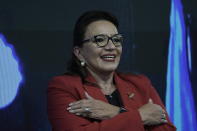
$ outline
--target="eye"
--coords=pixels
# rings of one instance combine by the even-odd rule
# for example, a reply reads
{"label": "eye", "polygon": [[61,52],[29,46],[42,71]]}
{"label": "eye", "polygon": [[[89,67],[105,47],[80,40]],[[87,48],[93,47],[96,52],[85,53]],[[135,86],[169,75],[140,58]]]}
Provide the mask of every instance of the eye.
{"label": "eye", "polygon": [[113,41],[116,42],[121,42],[121,38],[115,37],[117,38],[113,38]]}
{"label": "eye", "polygon": [[122,36],[115,36],[111,39],[113,39],[113,42],[120,43],[122,43],[123,39],[122,40]]}
{"label": "eye", "polygon": [[106,37],[104,36],[95,36],[94,41],[97,42],[104,42],[106,39]]}

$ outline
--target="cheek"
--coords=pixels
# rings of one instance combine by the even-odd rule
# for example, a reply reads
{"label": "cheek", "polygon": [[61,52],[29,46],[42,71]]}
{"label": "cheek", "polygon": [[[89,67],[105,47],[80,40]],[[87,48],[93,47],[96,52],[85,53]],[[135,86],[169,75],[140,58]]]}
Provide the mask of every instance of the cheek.
{"label": "cheek", "polygon": [[121,56],[122,52],[122,47],[120,47],[117,49],[117,53]]}
{"label": "cheek", "polygon": [[100,55],[99,55],[101,51],[99,51],[101,50],[97,48],[97,49],[94,47],[86,47],[88,48],[84,48],[83,53],[83,55],[86,61],[92,61],[97,59],[100,58]]}

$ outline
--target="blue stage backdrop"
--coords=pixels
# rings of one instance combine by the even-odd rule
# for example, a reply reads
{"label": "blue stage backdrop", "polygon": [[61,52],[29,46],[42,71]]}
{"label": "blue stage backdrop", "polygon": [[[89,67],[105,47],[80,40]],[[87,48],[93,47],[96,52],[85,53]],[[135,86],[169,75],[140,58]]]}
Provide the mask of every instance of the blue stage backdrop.
{"label": "blue stage backdrop", "polygon": [[168,62],[167,83],[166,106],[168,112],[172,121],[177,128],[177,131],[196,131],[197,129],[196,112],[195,108],[191,80],[190,76],[191,76],[190,72],[192,71],[191,68],[191,57],[190,34],[188,24],[186,27],[185,20],[187,19],[187,15],[184,16],[184,12],[183,7],[181,0],[172,0],[171,3],[170,24],[171,30],[169,48]]}
{"label": "blue stage backdrop", "polygon": [[16,96],[19,89],[20,85],[22,81],[21,67],[19,64],[19,60],[17,55],[16,55],[14,47],[10,44],[9,45],[2,34],[0,34],[0,109],[3,108],[4,108],[13,102]]}

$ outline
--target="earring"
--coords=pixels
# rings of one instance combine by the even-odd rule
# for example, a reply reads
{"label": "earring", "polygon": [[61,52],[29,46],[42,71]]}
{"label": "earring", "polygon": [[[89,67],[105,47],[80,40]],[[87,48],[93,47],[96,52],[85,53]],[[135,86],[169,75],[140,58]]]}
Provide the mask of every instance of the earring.
{"label": "earring", "polygon": [[81,63],[80,63],[83,68],[85,65],[85,61],[81,61]]}

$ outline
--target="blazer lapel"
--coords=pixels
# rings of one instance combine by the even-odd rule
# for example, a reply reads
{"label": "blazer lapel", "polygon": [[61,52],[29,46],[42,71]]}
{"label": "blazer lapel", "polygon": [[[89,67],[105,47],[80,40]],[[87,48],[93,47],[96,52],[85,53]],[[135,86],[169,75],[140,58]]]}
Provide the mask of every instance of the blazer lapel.
{"label": "blazer lapel", "polygon": [[116,86],[119,91],[124,107],[127,109],[131,108],[136,109],[138,108],[136,97],[135,94],[136,96],[136,92],[134,86],[134,85],[128,83],[128,81],[124,80],[119,77],[117,73],[115,73],[115,77],[114,78]]}
{"label": "blazer lapel", "polygon": [[[96,83],[96,81],[89,73],[88,78],[87,76],[85,80],[86,82],[84,85],[83,84],[84,88],[89,95],[96,99],[101,100],[108,103],[108,101],[105,96],[101,91],[101,90]],[[85,98],[85,93],[84,96]]]}
{"label": "blazer lapel", "polygon": [[[133,85],[127,81],[123,79],[116,73],[114,75],[114,79],[116,87],[118,90],[120,94],[121,99],[125,108],[127,109],[131,108],[136,109],[138,108],[138,98],[136,97],[137,93],[136,93],[134,85]],[[105,96],[102,92],[101,90],[96,83],[96,81],[89,73],[88,77],[86,77],[85,81],[87,81],[83,86],[86,92],[91,96],[96,99],[101,100],[107,103],[109,103]],[[85,91],[84,93],[84,99],[85,97]],[[133,97],[132,95],[133,93]]]}

